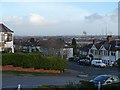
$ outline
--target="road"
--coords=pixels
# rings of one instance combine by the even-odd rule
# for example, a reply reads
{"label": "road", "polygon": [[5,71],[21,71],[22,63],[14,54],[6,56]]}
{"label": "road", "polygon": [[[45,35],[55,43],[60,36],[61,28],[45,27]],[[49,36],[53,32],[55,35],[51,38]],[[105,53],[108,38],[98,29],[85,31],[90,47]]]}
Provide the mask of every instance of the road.
{"label": "road", "polygon": [[75,82],[78,83],[79,81],[79,79],[77,77],[65,76],[49,75],[38,75],[40,76],[36,75],[11,75],[13,74],[9,75],[7,74],[5,75],[4,73],[3,78],[3,88],[8,88],[17,87],[18,84],[21,84],[22,87],[26,88],[30,87],[29,88],[37,87],[35,86],[48,85],[63,85],[69,83],[71,80],[71,82]]}
{"label": "road", "polygon": [[68,62],[68,67],[67,68],[72,70],[77,71],[80,73],[78,74],[83,74],[87,75],[91,78],[92,77],[94,77],[101,74],[105,74],[118,75],[119,73],[117,68],[108,67],[104,68],[95,67],[91,66],[85,66],[76,64],[78,63],[72,62]]}
{"label": "road", "polygon": [[115,68],[100,68],[88,66],[83,66],[79,65],[76,63],[74,63],[68,62],[68,66],[67,69],[64,74],[46,75],[41,74],[39,75],[30,75],[26,74],[28,75],[20,74],[3,74],[2,79],[3,80],[2,85],[3,88],[8,88],[17,87],[18,84],[21,84],[22,87],[27,88],[31,88],[43,85],[64,85],[70,83],[68,82],[73,82],[77,83],[81,80],[89,80],[97,76],[97,75],[104,74],[108,74],[117,75],[118,73],[117,69]]}

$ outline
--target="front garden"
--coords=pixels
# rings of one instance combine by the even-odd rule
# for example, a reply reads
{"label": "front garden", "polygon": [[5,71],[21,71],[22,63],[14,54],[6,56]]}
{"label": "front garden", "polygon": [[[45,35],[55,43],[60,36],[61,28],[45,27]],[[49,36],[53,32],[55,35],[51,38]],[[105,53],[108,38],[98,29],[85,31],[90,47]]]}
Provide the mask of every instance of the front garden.
{"label": "front garden", "polygon": [[2,56],[2,66],[11,65],[13,65],[15,67],[30,68],[38,69],[51,70],[55,70],[64,71],[65,67],[66,69],[67,64],[66,60],[61,59],[56,57],[46,56],[41,56],[40,54],[34,53],[3,53]]}

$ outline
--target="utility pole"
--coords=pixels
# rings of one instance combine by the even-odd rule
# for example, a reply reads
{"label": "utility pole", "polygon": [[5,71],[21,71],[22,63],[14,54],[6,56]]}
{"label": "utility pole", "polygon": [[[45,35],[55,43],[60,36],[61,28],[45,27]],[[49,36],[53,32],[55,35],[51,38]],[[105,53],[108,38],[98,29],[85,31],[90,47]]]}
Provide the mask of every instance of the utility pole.
{"label": "utility pole", "polygon": [[98,85],[98,90],[100,90],[101,86],[101,82],[99,82]]}
{"label": "utility pole", "polygon": [[21,85],[19,83],[18,86],[17,90],[20,90],[21,89]]}

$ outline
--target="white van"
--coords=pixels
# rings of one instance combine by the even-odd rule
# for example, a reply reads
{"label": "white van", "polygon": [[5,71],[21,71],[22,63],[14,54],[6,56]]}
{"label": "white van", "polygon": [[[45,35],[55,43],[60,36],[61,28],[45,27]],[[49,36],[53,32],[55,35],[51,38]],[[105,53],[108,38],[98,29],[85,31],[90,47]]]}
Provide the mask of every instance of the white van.
{"label": "white van", "polygon": [[91,63],[92,66],[105,67],[106,67],[106,64],[101,61],[103,60],[92,60]]}

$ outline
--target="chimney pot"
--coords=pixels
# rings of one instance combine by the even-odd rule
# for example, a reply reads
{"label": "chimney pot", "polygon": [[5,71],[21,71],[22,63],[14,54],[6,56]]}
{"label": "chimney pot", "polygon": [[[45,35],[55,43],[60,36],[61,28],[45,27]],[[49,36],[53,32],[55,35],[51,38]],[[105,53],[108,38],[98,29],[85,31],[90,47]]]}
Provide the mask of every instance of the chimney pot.
{"label": "chimney pot", "polygon": [[97,44],[97,40],[95,38],[93,41],[93,44]]}
{"label": "chimney pot", "polygon": [[108,36],[107,37],[107,42],[111,42],[112,40],[112,36],[110,35]]}

